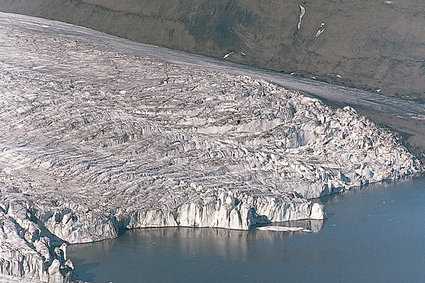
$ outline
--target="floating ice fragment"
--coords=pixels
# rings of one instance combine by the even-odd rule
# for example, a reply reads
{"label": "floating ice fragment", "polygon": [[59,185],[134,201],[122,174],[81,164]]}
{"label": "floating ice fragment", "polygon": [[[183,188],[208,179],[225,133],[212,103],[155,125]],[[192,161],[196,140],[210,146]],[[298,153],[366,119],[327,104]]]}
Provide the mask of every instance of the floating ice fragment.
{"label": "floating ice fragment", "polygon": [[298,231],[307,232],[311,232],[311,231],[302,227],[291,227],[273,226],[266,226],[264,227],[257,227],[257,230],[265,231],[284,232],[300,232]]}

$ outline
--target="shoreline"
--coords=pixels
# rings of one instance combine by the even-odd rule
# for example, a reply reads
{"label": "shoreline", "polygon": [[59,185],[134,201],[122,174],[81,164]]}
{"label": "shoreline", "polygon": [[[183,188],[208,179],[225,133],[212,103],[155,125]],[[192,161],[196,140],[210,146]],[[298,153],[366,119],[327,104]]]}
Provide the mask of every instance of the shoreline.
{"label": "shoreline", "polygon": [[[225,277],[224,281],[246,282],[236,277],[241,274],[248,275],[249,281],[277,281],[283,277],[291,281],[315,281],[325,282],[341,280],[345,282],[358,281],[367,281],[372,277],[378,281],[387,282],[397,278],[408,279],[414,283],[424,276],[422,269],[417,269],[415,263],[419,266],[425,249],[420,240],[424,228],[422,220],[418,222],[415,216],[424,212],[423,180],[393,184],[388,186],[376,185],[364,190],[329,196],[329,200],[324,201],[325,208],[330,214],[324,226],[319,233],[255,231],[234,231],[210,229],[182,228],[151,229],[132,231],[118,239],[95,244],[70,247],[69,253],[76,265],[75,273],[82,275],[85,280],[98,282],[107,281],[132,282],[139,277],[150,281],[179,282],[196,281],[196,275],[188,274],[183,267],[189,265],[203,275],[206,281],[217,281],[215,273]],[[240,267],[235,274],[225,268],[229,264]],[[126,273],[135,264],[139,267],[130,277],[126,277]],[[328,263],[338,261],[338,270]],[[214,272],[209,273],[209,266],[214,266]],[[111,272],[117,266],[120,273]],[[391,248],[394,242],[400,243],[395,248]],[[171,271],[166,268],[170,266],[176,267]],[[173,280],[162,277],[169,275]],[[366,240],[370,245],[364,246]],[[299,274],[298,269],[305,271]],[[274,276],[272,270],[277,270]],[[167,269],[166,275],[162,272]]]}

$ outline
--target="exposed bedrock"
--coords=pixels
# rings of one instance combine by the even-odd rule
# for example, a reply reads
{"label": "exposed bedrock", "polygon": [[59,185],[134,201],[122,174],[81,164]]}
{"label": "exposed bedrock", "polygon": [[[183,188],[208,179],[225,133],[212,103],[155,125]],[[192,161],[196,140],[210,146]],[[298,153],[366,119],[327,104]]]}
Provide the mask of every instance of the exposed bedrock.
{"label": "exposed bedrock", "polygon": [[0,0],[0,10],[58,20],[89,27],[112,34],[146,43],[154,44],[213,56],[250,65],[315,77],[329,82],[376,90],[385,95],[397,95],[403,97],[425,99],[424,60],[425,62],[425,36],[423,28],[425,20],[421,12],[425,9],[423,0],[386,1],[382,0],[333,0],[287,0],[283,1],[229,0],[155,0],[122,0],[118,1],[102,0]]}
{"label": "exposed bedrock", "polygon": [[[120,53],[92,40],[88,30],[84,36],[67,36],[49,32],[30,23],[20,27],[13,21],[4,21],[0,31],[0,94],[0,239],[2,244],[0,270],[2,274],[52,282],[70,279],[73,264],[66,259],[66,243],[82,243],[117,237],[121,229],[170,226],[215,227],[245,230],[254,225],[300,219],[323,219],[324,213],[321,205],[313,203],[310,199],[375,182],[398,179],[422,172],[423,168],[417,159],[403,147],[397,136],[359,115],[352,108],[332,109],[320,101],[280,87],[265,81],[243,76],[233,76],[186,65],[170,64],[148,58]],[[55,23],[45,22],[47,27]]]}

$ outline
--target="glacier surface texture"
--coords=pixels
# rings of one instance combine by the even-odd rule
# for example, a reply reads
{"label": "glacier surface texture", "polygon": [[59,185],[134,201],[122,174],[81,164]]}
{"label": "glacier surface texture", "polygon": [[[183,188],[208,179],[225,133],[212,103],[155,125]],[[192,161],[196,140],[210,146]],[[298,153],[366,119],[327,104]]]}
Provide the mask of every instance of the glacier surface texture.
{"label": "glacier surface texture", "polygon": [[[0,218],[0,278],[21,277],[31,280],[50,282],[69,280],[74,265],[66,258],[66,244],[83,243],[117,237],[120,230],[147,227],[183,226],[247,229],[258,224],[305,219],[324,219],[323,207],[310,199],[370,183],[412,175],[421,170],[421,165],[401,144],[393,134],[381,128],[351,108],[332,109],[320,101],[261,80],[214,71],[204,68],[168,63],[160,60],[119,51],[90,39],[90,30],[49,21],[2,14],[0,24]],[[54,25],[77,31],[73,36],[50,31]]]}

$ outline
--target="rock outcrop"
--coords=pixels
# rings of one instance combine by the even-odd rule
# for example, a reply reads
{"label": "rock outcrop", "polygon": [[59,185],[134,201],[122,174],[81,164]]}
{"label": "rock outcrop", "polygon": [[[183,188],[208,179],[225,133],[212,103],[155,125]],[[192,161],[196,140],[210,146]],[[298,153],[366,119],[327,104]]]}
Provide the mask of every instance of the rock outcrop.
{"label": "rock outcrop", "polygon": [[[120,52],[91,40],[90,31],[71,36],[64,33],[49,32],[51,21],[26,22],[24,17],[3,15],[0,37],[0,92],[2,96],[0,103],[0,208],[2,251],[0,270],[3,274],[51,282],[69,279],[73,264],[66,259],[66,243],[82,243],[117,237],[121,229],[171,226],[216,227],[234,229],[247,229],[253,225],[301,219],[324,219],[323,207],[309,199],[384,180],[402,178],[422,171],[421,165],[401,144],[395,135],[381,128],[349,107],[332,109],[320,101],[263,81],[243,76],[234,76],[185,65],[173,64]],[[65,31],[79,28],[67,25]]]}

